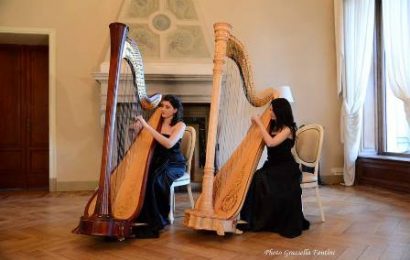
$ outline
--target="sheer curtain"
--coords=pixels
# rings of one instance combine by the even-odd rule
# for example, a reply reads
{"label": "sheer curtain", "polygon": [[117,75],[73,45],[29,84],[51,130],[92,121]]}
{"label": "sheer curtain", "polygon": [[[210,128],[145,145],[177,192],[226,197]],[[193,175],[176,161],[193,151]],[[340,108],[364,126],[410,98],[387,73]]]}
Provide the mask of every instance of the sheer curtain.
{"label": "sheer curtain", "polygon": [[369,78],[372,60],[374,23],[374,0],[334,0],[335,14],[337,64],[338,92],[342,99],[341,125],[342,139],[344,143],[344,181],[345,185],[350,186],[354,184],[355,174],[355,164],[360,148],[362,121],[362,110]]}
{"label": "sheer curtain", "polygon": [[410,0],[396,0],[394,1],[382,1],[384,46],[385,50],[385,59],[387,80],[395,96],[404,102],[407,122],[410,126]]}

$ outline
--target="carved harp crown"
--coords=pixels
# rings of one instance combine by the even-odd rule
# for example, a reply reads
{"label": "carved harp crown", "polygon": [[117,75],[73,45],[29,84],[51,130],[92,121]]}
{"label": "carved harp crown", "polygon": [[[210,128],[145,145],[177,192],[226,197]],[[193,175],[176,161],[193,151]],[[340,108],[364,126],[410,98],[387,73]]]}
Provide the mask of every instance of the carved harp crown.
{"label": "carved harp crown", "polygon": [[[138,215],[142,207],[144,197],[146,177],[148,172],[149,163],[154,144],[154,140],[150,134],[144,130],[137,134],[132,127],[133,121],[138,114],[147,117],[148,112],[142,111],[154,109],[161,101],[161,95],[157,94],[148,98],[146,91],[142,59],[136,44],[132,39],[128,38],[128,28],[125,24],[117,23],[110,24],[111,48],[104,132],[100,177],[98,189],[87,204],[79,225],[75,232],[90,235],[115,237],[121,239],[131,236],[132,222]],[[155,128],[160,127],[160,111],[158,110],[153,113],[148,122]],[[120,75],[125,71],[125,75],[130,75],[131,79],[120,85]],[[122,68],[122,64],[128,65],[127,69]],[[120,87],[122,95],[118,95]]]}
{"label": "carved harp crown", "polygon": [[[258,128],[252,124],[248,130],[250,118],[253,112],[246,110],[244,115],[239,115],[242,110],[238,100],[242,99],[254,107],[261,107],[266,105],[278,95],[271,87],[257,94],[253,82],[253,75],[248,56],[242,43],[231,34],[231,25],[224,23],[215,23],[214,27],[215,33],[215,44],[212,95],[207,145],[206,161],[202,192],[193,210],[188,210],[185,215],[184,224],[195,229],[216,230],[221,236],[225,232],[236,232],[236,220],[244,201],[251,179],[259,161],[263,150],[263,141],[259,134]],[[266,108],[261,117],[263,124],[268,128],[270,120],[270,112]],[[237,78],[228,75],[229,67],[233,67],[237,72]],[[245,128],[241,125],[234,125],[243,118],[249,123]],[[237,144],[229,139],[239,135],[241,141]],[[215,161],[218,166],[218,171],[214,177],[214,170]],[[236,86],[230,85],[231,80],[237,82]],[[235,147],[224,149],[233,143]]]}

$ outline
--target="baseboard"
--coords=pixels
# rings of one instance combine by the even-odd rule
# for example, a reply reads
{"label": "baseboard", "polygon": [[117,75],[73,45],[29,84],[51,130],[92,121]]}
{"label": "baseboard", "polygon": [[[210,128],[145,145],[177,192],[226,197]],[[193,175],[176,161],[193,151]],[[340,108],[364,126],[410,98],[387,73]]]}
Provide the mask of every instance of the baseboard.
{"label": "baseboard", "polygon": [[67,182],[58,182],[57,180],[56,185],[56,190],[54,191],[85,191],[89,190],[91,191],[96,189],[97,186],[98,188],[98,181],[89,181],[81,182],[77,181]]}
{"label": "baseboard", "polygon": [[327,185],[339,184],[343,182],[343,175],[321,175],[320,178],[320,184]]}
{"label": "baseboard", "polygon": [[57,191],[57,182],[56,178],[50,178],[49,181],[49,191],[52,192],[53,192]]}
{"label": "baseboard", "polygon": [[[89,191],[95,190],[98,186],[98,182],[96,181],[81,182],[77,181],[67,182],[59,182],[54,179],[50,179],[50,191],[86,191],[91,190]],[[199,192],[201,191],[201,188],[202,184],[193,182],[191,185],[192,191]],[[182,186],[180,187],[176,187],[175,191],[186,191],[186,186]]]}

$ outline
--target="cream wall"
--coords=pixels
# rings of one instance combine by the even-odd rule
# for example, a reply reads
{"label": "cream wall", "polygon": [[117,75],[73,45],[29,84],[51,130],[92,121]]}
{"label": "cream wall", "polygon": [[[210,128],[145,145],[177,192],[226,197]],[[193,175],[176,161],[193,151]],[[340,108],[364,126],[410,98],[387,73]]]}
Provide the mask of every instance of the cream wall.
{"label": "cream wall", "polygon": [[[217,21],[227,21],[233,25],[236,36],[245,43],[254,66],[256,84],[261,88],[265,86],[275,86],[287,84],[292,86],[296,102],[293,106],[298,123],[317,122],[324,125],[326,131],[321,171],[323,175],[329,175],[331,167],[340,167],[342,163],[342,147],[338,140],[339,133],[338,124],[340,102],[336,99],[334,45],[333,0],[257,0],[253,1],[237,0],[197,0],[203,11],[204,21],[212,38],[212,24]],[[56,105],[55,109],[56,115],[56,172],[57,188],[61,190],[92,188],[98,179],[102,140],[102,133],[99,123],[99,88],[90,73],[97,71],[100,63],[104,60],[108,47],[108,24],[117,19],[122,0],[75,0],[65,1],[43,0],[0,0],[0,26],[20,28],[46,28],[55,29],[56,45]]]}
{"label": "cream wall", "polygon": [[[116,18],[122,1],[108,0],[89,0],[85,1],[77,0],[64,1],[42,0],[31,1],[19,0],[1,0],[0,5],[0,26],[20,28],[55,28],[56,48],[56,107],[51,109],[55,109],[56,115],[56,169],[57,189],[92,188],[98,179],[101,154],[102,133],[99,123],[99,108],[98,104],[99,92],[96,82],[91,78],[91,73],[97,70],[99,65],[104,59],[108,46],[108,24]],[[73,187],[68,186],[71,182],[75,182]]]}
{"label": "cream wall", "polygon": [[333,6],[333,0],[257,0],[253,1],[241,0],[200,0],[200,5],[204,10],[203,14],[210,34],[212,34],[212,24],[217,21],[225,21],[231,23],[234,27],[234,33],[246,46],[253,65],[256,86],[262,89],[267,86],[291,85],[295,101],[292,105],[297,123],[300,125],[305,123],[316,122],[323,125],[325,130],[324,144],[322,153],[321,174],[326,182],[334,182],[341,181],[341,176],[331,176],[331,169],[343,167],[343,147],[339,140],[340,133],[339,129],[340,101],[337,97],[336,88],[336,69]]}

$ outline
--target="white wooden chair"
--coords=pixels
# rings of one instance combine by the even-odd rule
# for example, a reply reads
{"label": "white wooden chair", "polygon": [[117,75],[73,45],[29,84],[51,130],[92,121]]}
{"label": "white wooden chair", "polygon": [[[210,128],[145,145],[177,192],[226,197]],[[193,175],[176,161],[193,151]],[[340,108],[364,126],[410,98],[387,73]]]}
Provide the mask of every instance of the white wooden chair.
{"label": "white wooden chair", "polygon": [[190,126],[187,126],[181,142],[181,150],[186,160],[186,171],[183,176],[178,179],[174,181],[170,188],[170,205],[169,220],[172,225],[174,221],[175,201],[175,193],[174,188],[180,186],[187,186],[188,195],[190,202],[192,208],[194,208],[194,203],[191,186],[190,171],[191,173],[191,163],[195,146],[196,138],[196,132],[194,128]]}
{"label": "white wooden chair", "polygon": [[[318,177],[318,171],[323,141],[324,130],[322,126],[318,124],[307,124],[297,130],[295,144],[292,151],[296,161],[300,166],[303,175],[301,185],[302,189],[309,188],[314,188],[316,192],[316,197],[320,211],[322,221],[325,222],[325,217],[323,209],[319,192]],[[303,171],[303,166],[315,169],[314,170],[313,173]]]}

